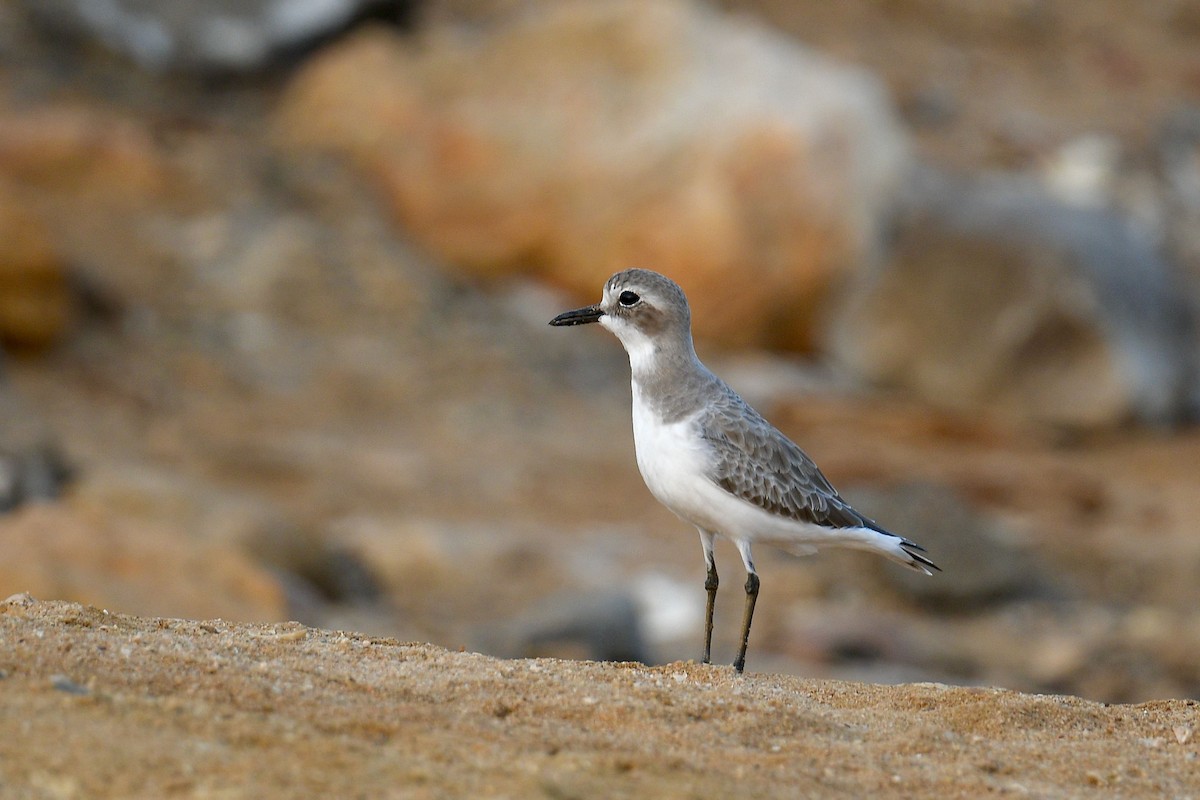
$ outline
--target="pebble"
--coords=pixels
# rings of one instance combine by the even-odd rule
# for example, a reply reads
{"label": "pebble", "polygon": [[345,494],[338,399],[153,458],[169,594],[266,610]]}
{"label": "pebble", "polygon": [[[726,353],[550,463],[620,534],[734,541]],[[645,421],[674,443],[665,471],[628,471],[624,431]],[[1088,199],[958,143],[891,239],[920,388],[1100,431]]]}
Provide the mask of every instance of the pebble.
{"label": "pebble", "polygon": [[90,689],[72,680],[67,676],[60,674],[55,674],[50,677],[50,683],[56,690],[76,695],[87,695],[91,693]]}

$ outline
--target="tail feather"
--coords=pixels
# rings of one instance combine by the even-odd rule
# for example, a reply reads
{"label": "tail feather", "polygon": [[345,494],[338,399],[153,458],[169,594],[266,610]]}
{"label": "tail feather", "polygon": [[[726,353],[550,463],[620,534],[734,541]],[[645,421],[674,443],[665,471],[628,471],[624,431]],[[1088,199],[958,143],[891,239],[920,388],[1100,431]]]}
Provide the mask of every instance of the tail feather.
{"label": "tail feather", "polygon": [[872,524],[871,526],[839,529],[837,545],[875,552],[903,566],[931,576],[942,570],[925,555],[925,548],[911,540]]}
{"label": "tail feather", "polygon": [[904,553],[910,557],[911,561],[904,565],[916,570],[923,572],[928,575],[932,575],[931,570],[940,572],[942,569],[921,553],[926,552],[924,548],[918,544],[902,537],[897,537],[901,539],[899,546]]}
{"label": "tail feather", "polygon": [[924,555],[927,551],[923,546],[904,537],[887,530],[872,521],[867,520],[869,529],[894,541],[890,542],[890,546],[884,549],[884,554],[891,558],[900,564],[916,571],[932,576],[934,571],[941,572],[941,568]]}

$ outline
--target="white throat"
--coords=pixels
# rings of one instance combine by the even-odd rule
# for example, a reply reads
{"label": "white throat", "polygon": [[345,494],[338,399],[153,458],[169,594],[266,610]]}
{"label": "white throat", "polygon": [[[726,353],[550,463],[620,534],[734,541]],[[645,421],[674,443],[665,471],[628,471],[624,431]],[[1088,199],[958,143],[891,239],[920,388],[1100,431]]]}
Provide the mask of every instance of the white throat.
{"label": "white throat", "polygon": [[654,339],[626,322],[610,316],[603,316],[599,321],[601,325],[611,331],[621,342],[629,357],[633,377],[653,371],[656,367],[660,349],[656,346]]}

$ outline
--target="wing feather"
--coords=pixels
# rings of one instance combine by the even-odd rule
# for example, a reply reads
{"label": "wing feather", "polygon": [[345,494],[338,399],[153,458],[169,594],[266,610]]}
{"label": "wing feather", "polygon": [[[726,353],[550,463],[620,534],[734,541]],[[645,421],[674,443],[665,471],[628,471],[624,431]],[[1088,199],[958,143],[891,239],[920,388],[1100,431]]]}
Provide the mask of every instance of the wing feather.
{"label": "wing feather", "polygon": [[715,455],[710,474],[711,479],[724,490],[771,513],[797,520],[835,528],[866,527],[883,531],[871,520],[858,513],[844,501],[815,464],[802,450],[762,417],[728,386],[722,385],[723,390],[715,402],[711,402],[699,420],[701,435],[709,442]]}

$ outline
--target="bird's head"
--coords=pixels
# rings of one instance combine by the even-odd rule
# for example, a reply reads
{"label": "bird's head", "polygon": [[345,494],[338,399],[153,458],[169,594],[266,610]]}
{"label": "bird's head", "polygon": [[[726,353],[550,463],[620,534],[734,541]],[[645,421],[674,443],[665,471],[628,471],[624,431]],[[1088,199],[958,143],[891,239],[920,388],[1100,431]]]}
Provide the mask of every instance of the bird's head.
{"label": "bird's head", "polygon": [[682,289],[672,280],[656,272],[635,268],[616,273],[605,284],[601,301],[596,304],[560,314],[548,323],[555,326],[570,326],[598,322],[617,336],[634,362],[643,356],[649,356],[666,345],[690,343],[690,310]]}

